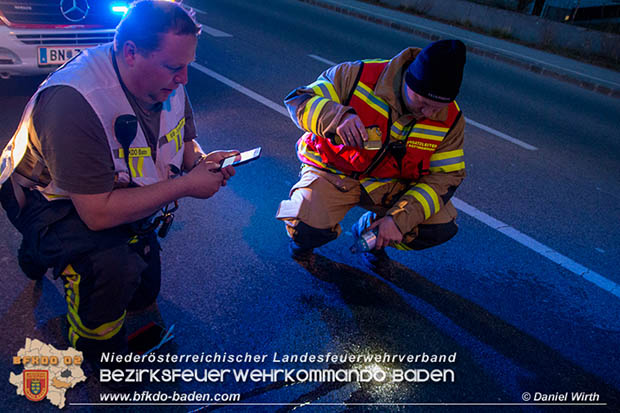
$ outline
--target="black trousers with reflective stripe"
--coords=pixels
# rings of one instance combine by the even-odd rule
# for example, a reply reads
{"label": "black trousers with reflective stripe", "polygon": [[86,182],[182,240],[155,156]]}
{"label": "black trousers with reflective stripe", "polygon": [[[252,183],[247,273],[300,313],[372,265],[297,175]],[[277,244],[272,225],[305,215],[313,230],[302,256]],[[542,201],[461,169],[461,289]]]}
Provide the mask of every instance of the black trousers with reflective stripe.
{"label": "black trousers with reflective stripe", "polygon": [[[57,201],[49,202],[37,191],[26,191],[27,204],[20,213],[11,186],[9,182],[0,189],[0,200],[10,221],[24,235],[20,251],[20,265],[29,263],[32,267],[53,268],[55,278],[66,273],[69,265],[79,277],[79,283],[73,282],[71,288],[65,287],[70,312],[73,305],[74,315],[69,314],[68,319],[79,326],[77,330],[78,339],[74,343],[77,349],[95,356],[102,351],[123,351],[126,346],[125,330],[123,326],[112,337],[96,332],[103,325],[124,319],[125,311],[141,309],[154,302],[159,292],[161,279],[160,247],[154,232],[136,238],[128,225],[101,231],[91,231],[80,218],[71,201]],[[66,285],[69,278],[64,274],[63,279]],[[77,280],[77,276],[71,276],[73,281]]]}

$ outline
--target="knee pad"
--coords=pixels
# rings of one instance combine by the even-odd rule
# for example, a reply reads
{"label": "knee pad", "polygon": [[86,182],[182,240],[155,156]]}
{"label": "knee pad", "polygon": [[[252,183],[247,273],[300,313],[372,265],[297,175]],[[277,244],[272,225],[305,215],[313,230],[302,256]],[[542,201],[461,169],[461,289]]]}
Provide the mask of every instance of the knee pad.
{"label": "knee pad", "polygon": [[334,229],[318,229],[310,226],[301,221],[300,221],[293,227],[286,227],[291,237],[299,247],[305,249],[316,248],[336,239],[340,232],[339,224],[334,231]]}
{"label": "knee pad", "polygon": [[450,222],[439,224],[422,224],[418,226],[418,233],[417,238],[405,245],[415,250],[420,250],[436,246],[446,242],[455,236],[458,231],[458,227],[454,220]]}

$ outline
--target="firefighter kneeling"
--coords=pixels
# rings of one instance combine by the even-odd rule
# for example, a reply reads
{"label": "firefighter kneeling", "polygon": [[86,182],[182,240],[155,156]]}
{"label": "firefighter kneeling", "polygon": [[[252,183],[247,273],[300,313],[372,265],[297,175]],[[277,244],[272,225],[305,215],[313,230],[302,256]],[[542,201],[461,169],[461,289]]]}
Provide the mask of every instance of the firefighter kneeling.
{"label": "firefighter kneeling", "polygon": [[66,294],[69,342],[88,358],[97,360],[102,352],[126,353],[125,317],[128,311],[143,309],[154,303],[161,286],[160,246],[155,231],[160,221],[159,235],[165,236],[172,222],[171,206],[181,197],[210,198],[235,173],[231,166],[213,173],[222,159],[237,151],[218,151],[205,155],[196,141],[196,129],[190,104],[185,92],[188,66],[194,59],[200,27],[180,5],[162,0],[136,2],[118,26],[114,42],[85,50],[46,79],[28,103],[17,131],[3,152],[0,175],[2,205],[12,223],[24,236],[18,255],[20,267],[31,279],[39,279],[51,267],[55,277],[62,277]]}
{"label": "firefighter kneeling", "polygon": [[408,48],[390,60],[366,60],[336,65],[323,73],[314,83],[294,90],[285,100],[292,119],[298,127],[306,132],[297,143],[297,154],[302,164],[301,180],[292,187],[289,200],[282,201],[276,217],[284,221],[291,240],[290,249],[293,257],[299,259],[310,258],[313,249],[337,238],[341,231],[339,223],[350,209],[358,205],[368,210],[353,227],[353,234],[358,237],[370,231],[376,231],[375,246],[362,256],[373,269],[387,262],[386,246],[407,250],[418,250],[438,245],[452,238],[457,232],[456,211],[450,199],[465,176],[463,147],[465,119],[455,99],[460,88],[466,56],[465,45],[457,40],[445,40],[432,43],[424,49]]}

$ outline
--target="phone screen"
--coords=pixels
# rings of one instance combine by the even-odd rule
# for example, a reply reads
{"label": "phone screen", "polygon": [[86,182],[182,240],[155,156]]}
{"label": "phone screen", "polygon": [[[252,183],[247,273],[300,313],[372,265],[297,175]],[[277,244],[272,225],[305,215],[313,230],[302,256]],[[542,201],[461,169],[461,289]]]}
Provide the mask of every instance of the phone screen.
{"label": "phone screen", "polygon": [[221,164],[222,168],[229,166],[233,166],[247,162],[257,158],[260,156],[261,148],[259,147],[254,149],[243,152],[238,155],[229,157],[224,159]]}

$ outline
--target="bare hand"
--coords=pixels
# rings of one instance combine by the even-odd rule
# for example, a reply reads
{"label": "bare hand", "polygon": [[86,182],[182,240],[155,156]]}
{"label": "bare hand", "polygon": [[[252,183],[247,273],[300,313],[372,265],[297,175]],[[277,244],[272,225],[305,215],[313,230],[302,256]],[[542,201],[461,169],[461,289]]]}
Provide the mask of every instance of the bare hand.
{"label": "bare hand", "polygon": [[202,160],[184,177],[188,187],[187,195],[193,197],[203,199],[209,198],[215,194],[218,191],[225,181],[223,173],[219,171],[217,172],[212,171],[219,168],[219,163],[203,160]]}
{"label": "bare hand", "polygon": [[[224,151],[221,150],[217,151],[213,151],[206,155],[206,161],[216,162],[219,165],[222,160],[228,157],[235,155],[239,155],[240,152],[236,150]],[[235,175],[235,171],[232,166],[228,166],[228,167],[220,169],[224,179],[222,186],[226,185],[228,179]]]}
{"label": "bare hand", "polygon": [[378,226],[379,229],[376,242],[375,249],[382,249],[386,247],[391,243],[398,243],[402,241],[403,236],[402,234],[394,222],[393,218],[390,216],[386,216],[372,223],[368,229],[371,230]]}
{"label": "bare hand", "polygon": [[368,136],[364,125],[358,115],[350,113],[348,113],[343,116],[339,125],[336,130],[337,135],[341,137],[344,145],[362,148],[365,141],[368,141]]}

